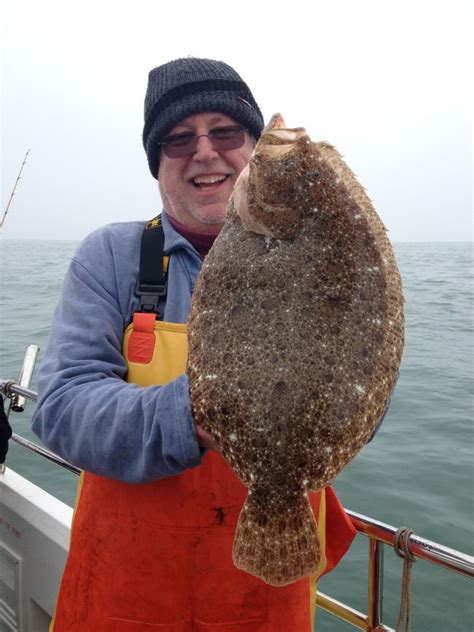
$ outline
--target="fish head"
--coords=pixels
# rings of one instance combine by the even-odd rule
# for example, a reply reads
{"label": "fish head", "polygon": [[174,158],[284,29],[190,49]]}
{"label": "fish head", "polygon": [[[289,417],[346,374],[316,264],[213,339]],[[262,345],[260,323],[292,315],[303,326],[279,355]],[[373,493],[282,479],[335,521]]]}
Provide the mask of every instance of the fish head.
{"label": "fish head", "polygon": [[264,130],[256,146],[248,165],[241,173],[236,183],[230,203],[243,224],[244,229],[273,238],[282,239],[290,239],[295,237],[299,230],[303,214],[311,198],[314,182],[319,176],[312,143],[304,128],[287,129],[281,114],[275,114]]}

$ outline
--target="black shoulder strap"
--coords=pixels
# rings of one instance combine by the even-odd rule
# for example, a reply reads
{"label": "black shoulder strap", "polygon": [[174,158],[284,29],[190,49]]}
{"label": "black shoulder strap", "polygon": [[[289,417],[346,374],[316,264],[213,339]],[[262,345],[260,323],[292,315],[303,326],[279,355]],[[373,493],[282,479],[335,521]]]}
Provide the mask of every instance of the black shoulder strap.
{"label": "black shoulder strap", "polygon": [[142,312],[157,313],[157,319],[162,318],[158,306],[159,299],[166,295],[167,287],[167,271],[164,271],[163,264],[164,240],[164,233],[160,214],[146,223],[142,234],[140,250],[140,262],[139,277],[136,288],[136,293],[140,299],[139,307],[137,311]]}

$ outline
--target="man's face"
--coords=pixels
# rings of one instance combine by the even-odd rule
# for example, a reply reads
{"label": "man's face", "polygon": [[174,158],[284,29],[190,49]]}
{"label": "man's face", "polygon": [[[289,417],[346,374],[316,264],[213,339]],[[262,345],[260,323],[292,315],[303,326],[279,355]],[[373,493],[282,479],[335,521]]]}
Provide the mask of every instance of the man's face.
{"label": "man's face", "polygon": [[[223,225],[228,201],[238,175],[246,165],[253,150],[253,144],[250,135],[246,132],[243,147],[231,150],[215,150],[209,138],[205,135],[198,139],[195,152],[191,155],[179,158],[168,158],[161,149],[158,179],[160,192],[165,210],[175,219],[192,230],[208,234],[217,234]],[[237,124],[232,118],[220,113],[200,113],[187,118],[172,128],[168,135],[191,132],[198,136],[207,134],[213,129]]]}

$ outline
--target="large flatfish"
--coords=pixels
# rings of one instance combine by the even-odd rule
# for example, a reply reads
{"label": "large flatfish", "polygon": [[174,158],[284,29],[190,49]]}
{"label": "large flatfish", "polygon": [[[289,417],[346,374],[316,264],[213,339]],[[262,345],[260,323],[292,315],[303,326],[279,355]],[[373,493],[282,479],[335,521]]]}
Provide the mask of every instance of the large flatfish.
{"label": "large flatfish", "polygon": [[224,227],[205,260],[194,293],[188,327],[189,347],[188,370],[194,419],[211,434],[224,457],[249,490],[237,527],[233,551],[234,565],[274,585],[285,585],[317,570],[321,555],[316,523],[307,495],[328,485],[366,444],[382,415],[396,383],[403,348],[404,332],[402,282],[385,228],[363,188],[334,147],[325,142],[312,142],[303,128],[285,129],[281,116],[275,115],[262,134],[247,168],[241,173],[234,189]]}

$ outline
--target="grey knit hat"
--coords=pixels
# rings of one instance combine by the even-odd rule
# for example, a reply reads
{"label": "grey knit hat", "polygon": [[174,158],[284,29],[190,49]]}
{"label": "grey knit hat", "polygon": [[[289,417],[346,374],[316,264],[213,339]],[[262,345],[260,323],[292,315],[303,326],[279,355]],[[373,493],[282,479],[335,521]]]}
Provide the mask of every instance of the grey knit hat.
{"label": "grey knit hat", "polygon": [[143,142],[152,175],[156,178],[158,173],[160,154],[159,141],[177,124],[190,115],[202,112],[218,112],[228,115],[249,130],[254,137],[258,139],[264,127],[263,116],[249,88],[233,68],[221,61],[198,58],[180,58],[150,70],[145,101],[145,121],[143,133]]}

